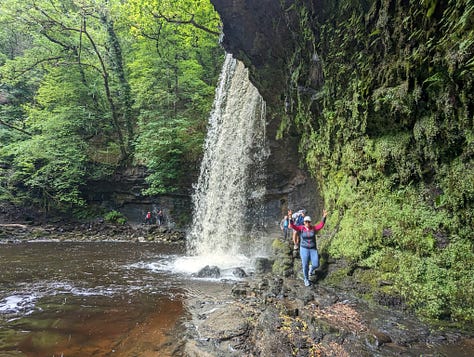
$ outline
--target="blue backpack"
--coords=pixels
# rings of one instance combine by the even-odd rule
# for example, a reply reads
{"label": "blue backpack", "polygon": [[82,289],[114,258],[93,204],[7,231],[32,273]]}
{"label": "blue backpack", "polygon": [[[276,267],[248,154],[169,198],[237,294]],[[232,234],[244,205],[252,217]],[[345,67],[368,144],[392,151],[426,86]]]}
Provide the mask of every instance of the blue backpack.
{"label": "blue backpack", "polygon": [[294,221],[295,222],[294,224],[298,226],[303,225],[304,223],[304,217],[301,211],[299,211],[296,213],[296,217]]}

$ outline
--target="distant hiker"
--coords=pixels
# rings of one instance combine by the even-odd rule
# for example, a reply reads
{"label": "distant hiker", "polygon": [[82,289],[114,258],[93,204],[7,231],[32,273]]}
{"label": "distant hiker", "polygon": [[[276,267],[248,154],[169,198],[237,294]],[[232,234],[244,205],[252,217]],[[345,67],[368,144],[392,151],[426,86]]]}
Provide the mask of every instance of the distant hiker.
{"label": "distant hiker", "polygon": [[160,227],[163,223],[163,221],[164,217],[162,211],[163,210],[159,210],[157,214],[157,223]]}
{"label": "distant hiker", "polygon": [[284,239],[287,240],[288,235],[289,223],[289,216],[287,215],[286,214],[282,220],[281,219],[280,226],[281,231],[282,229]]}
{"label": "distant hiker", "polygon": [[[303,277],[305,286],[310,286],[309,275],[312,275],[319,266],[319,259],[316,241],[316,231],[320,230],[324,227],[327,215],[327,211],[323,210],[322,220],[317,224],[313,226],[311,223],[311,217],[305,216],[303,225],[298,225],[294,224],[293,220],[290,220],[290,227],[294,230],[300,233],[300,255],[302,263]],[[311,259],[311,272],[309,269],[309,263]]]}
{"label": "distant hiker", "polygon": [[[306,209],[302,209],[293,214],[289,213],[289,217],[293,220],[294,224],[298,226],[303,225],[303,221],[306,214]],[[295,230],[293,230],[293,236],[294,250],[297,250],[299,247],[299,232]],[[291,212],[291,211],[292,210],[288,211]]]}
{"label": "distant hiker", "polygon": [[145,224],[146,224],[150,225],[151,223],[152,216],[150,211],[148,211],[145,217]]}

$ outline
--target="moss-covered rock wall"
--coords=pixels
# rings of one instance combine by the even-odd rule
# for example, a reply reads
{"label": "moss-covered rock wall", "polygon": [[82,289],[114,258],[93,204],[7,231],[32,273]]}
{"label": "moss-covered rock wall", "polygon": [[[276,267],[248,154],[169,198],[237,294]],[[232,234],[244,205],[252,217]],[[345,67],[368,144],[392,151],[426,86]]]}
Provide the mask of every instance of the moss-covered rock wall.
{"label": "moss-covered rock wall", "polygon": [[[474,0],[449,1],[369,0],[273,1],[270,10],[265,8],[266,2],[213,0],[224,21],[225,46],[249,65],[255,83],[269,103],[273,119],[279,122],[278,138],[298,134],[299,152],[316,180],[330,214],[325,235],[319,246],[332,257],[344,259],[349,262],[347,271],[327,276],[338,281],[357,278],[369,298],[384,296],[398,296],[422,316],[469,324],[474,323],[474,208],[474,133],[473,124],[474,98]],[[234,26],[238,11],[249,11],[254,15],[238,20],[250,22]],[[253,41],[247,42],[249,29],[254,29]]]}

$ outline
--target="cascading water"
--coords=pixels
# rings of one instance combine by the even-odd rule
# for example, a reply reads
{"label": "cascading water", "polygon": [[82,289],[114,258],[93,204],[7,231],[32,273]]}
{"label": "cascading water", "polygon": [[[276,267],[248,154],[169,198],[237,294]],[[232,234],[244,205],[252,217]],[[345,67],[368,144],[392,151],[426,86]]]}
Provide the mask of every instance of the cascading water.
{"label": "cascading water", "polygon": [[193,195],[194,209],[193,223],[188,238],[188,252],[202,261],[202,265],[214,265],[224,268],[239,266],[248,266],[253,257],[261,253],[262,241],[258,227],[262,219],[263,206],[261,201],[265,192],[264,183],[264,163],[268,156],[268,151],[265,144],[265,102],[256,89],[249,80],[248,71],[241,62],[235,60],[228,54],[225,59],[216,93],[213,110],[210,116],[204,156],[201,166],[200,176]]}

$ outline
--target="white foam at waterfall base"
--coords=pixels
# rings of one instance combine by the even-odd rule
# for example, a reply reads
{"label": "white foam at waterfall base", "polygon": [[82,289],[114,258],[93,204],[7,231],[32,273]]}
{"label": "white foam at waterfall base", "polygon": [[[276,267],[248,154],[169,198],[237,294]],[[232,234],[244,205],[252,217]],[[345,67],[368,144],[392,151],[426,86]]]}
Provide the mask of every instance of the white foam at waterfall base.
{"label": "white foam at waterfall base", "polygon": [[237,256],[219,255],[208,255],[186,256],[175,260],[171,269],[174,272],[189,275],[196,273],[206,266],[215,266],[219,267],[221,275],[220,278],[232,280],[236,278],[231,271],[237,267],[244,268],[247,273],[253,272],[252,260],[248,257],[242,254]]}
{"label": "white foam at waterfall base", "polygon": [[218,266],[221,270],[236,267],[240,267],[249,270],[255,257],[262,254],[262,250],[265,245],[259,226],[264,215],[261,201],[265,192],[264,182],[265,178],[264,163],[269,155],[265,141],[265,102],[249,79],[247,70],[242,63],[227,55],[222,70],[211,114],[209,119],[208,132],[200,174],[193,198],[194,209],[192,226],[187,238],[189,256],[178,259],[175,263],[175,270],[189,273],[196,272],[207,265]]}

